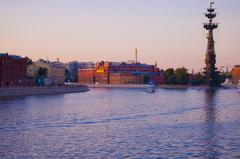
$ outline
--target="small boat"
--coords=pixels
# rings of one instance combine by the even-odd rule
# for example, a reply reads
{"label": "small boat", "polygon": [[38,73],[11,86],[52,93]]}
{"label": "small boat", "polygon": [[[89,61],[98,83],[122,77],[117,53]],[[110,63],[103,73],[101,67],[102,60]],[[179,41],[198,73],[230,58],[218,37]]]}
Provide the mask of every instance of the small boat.
{"label": "small boat", "polygon": [[221,85],[225,87],[230,87],[232,84],[229,78],[226,78],[225,82]]}
{"label": "small boat", "polygon": [[146,86],[146,92],[151,93],[155,93],[155,85],[154,84],[150,84]]}
{"label": "small boat", "polygon": [[240,94],[240,79],[239,82],[237,86],[237,90]]}

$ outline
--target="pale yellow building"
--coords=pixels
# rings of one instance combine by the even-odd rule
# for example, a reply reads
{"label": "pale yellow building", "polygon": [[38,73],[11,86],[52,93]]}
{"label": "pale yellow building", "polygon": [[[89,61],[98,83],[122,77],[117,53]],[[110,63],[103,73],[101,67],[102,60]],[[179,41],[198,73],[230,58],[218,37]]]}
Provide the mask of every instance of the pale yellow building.
{"label": "pale yellow building", "polygon": [[60,85],[64,84],[65,78],[65,68],[58,62],[52,62],[40,59],[41,60],[39,60],[35,62],[31,65],[29,65],[27,69],[27,73],[28,77],[32,78],[36,78],[38,73],[38,71],[40,67],[48,69],[47,70],[47,78],[53,79],[55,84]]}
{"label": "pale yellow building", "polygon": [[35,65],[34,66],[34,62],[33,64],[27,66],[27,77],[30,78],[36,78],[37,76],[38,67]]}

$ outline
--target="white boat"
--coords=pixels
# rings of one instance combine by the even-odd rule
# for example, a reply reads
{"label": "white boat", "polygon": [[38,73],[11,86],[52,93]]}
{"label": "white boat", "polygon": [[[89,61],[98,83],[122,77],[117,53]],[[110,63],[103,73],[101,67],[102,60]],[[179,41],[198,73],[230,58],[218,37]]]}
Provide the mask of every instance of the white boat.
{"label": "white boat", "polygon": [[155,85],[154,84],[150,84],[146,86],[146,92],[150,93],[154,93],[155,91]]}
{"label": "white boat", "polygon": [[237,86],[237,91],[240,92],[240,79]]}
{"label": "white boat", "polygon": [[226,78],[225,82],[221,85],[225,87],[230,87],[232,84],[229,78]]}

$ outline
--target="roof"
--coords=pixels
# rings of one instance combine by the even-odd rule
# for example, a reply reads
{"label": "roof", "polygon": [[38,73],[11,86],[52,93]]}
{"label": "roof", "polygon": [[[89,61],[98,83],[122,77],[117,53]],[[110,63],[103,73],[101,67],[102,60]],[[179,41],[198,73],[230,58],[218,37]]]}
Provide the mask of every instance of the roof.
{"label": "roof", "polygon": [[233,67],[237,68],[240,68],[240,65],[236,65]]}
{"label": "roof", "polygon": [[124,67],[122,66],[131,67],[154,67],[154,65],[150,65],[141,63],[137,63],[131,64],[125,63],[121,63],[117,65],[112,65],[110,66],[115,66]]}
{"label": "roof", "polygon": [[6,56],[8,54],[6,53],[0,53],[0,57]]}
{"label": "roof", "polygon": [[23,58],[21,56],[15,55],[10,55],[7,53],[0,53],[0,57],[7,57],[7,56],[11,58],[12,59],[17,60],[21,60]]}
{"label": "roof", "polygon": [[9,56],[13,59],[17,60],[21,60],[22,58],[20,56],[14,55]]}

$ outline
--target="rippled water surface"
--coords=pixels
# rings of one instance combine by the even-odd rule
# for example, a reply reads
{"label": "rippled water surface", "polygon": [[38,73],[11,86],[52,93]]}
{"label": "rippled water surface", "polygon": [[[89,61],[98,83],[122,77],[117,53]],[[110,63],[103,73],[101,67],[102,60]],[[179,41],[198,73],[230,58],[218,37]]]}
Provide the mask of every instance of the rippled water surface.
{"label": "rippled water surface", "polygon": [[94,158],[240,158],[240,94],[235,90],[220,90],[212,91],[208,90],[186,89],[181,90],[165,89],[159,89],[153,94],[149,94],[140,89],[93,89],[90,92],[84,93],[43,96],[35,96],[16,98],[0,99],[0,158],[85,158],[89,159]]}

